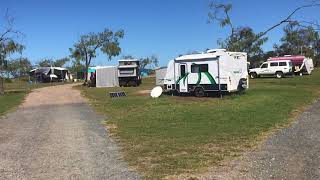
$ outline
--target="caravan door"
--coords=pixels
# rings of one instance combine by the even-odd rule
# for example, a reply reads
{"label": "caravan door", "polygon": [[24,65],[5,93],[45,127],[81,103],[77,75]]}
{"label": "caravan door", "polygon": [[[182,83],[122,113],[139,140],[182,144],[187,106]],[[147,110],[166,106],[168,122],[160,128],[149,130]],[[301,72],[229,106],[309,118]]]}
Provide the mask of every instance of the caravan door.
{"label": "caravan door", "polygon": [[187,65],[185,64],[180,64],[179,67],[180,72],[178,73],[180,73],[179,82],[178,81],[179,87],[179,92],[188,92],[188,76]]}

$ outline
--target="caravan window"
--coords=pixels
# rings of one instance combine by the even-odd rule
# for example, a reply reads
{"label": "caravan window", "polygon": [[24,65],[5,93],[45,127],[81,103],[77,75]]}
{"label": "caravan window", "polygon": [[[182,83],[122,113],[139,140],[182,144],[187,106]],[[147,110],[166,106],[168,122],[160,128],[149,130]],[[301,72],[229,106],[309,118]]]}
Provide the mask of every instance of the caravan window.
{"label": "caravan window", "polygon": [[192,65],[191,66],[191,73],[198,73],[200,70],[199,65],[195,64],[194,64]]}
{"label": "caravan window", "polygon": [[194,64],[192,65],[191,66],[191,73],[207,72],[208,72],[208,64]]}
{"label": "caravan window", "polygon": [[200,72],[208,72],[208,64],[201,64],[200,67]]}

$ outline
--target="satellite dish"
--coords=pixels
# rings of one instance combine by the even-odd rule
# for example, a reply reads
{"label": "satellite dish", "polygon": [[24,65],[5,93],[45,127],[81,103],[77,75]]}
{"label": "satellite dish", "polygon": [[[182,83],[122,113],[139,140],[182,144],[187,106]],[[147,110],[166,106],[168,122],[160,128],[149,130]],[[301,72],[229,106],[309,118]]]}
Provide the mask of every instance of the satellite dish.
{"label": "satellite dish", "polygon": [[156,98],[160,97],[163,91],[161,87],[160,86],[156,86],[158,87],[153,88],[150,95],[152,96],[150,97]]}

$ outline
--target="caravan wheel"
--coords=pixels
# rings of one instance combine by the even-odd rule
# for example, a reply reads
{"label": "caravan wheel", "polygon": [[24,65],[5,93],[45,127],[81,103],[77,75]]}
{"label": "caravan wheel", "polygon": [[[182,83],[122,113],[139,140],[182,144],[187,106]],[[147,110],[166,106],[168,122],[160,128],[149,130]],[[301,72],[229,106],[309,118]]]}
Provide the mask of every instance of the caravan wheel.
{"label": "caravan wheel", "polygon": [[195,96],[198,97],[204,97],[205,96],[205,92],[203,88],[199,87],[195,89],[194,92]]}

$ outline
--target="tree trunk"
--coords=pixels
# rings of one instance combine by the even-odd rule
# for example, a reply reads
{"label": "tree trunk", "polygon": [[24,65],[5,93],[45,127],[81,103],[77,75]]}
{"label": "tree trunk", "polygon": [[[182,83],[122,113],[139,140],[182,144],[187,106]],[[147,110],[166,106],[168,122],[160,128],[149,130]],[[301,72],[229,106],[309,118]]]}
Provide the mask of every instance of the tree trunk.
{"label": "tree trunk", "polygon": [[4,78],[3,80],[2,76],[0,76],[0,95],[3,95],[4,93]]}
{"label": "tree trunk", "polygon": [[86,61],[85,66],[85,80],[84,85],[87,85],[88,83],[88,78],[89,70],[89,66],[88,61]]}

